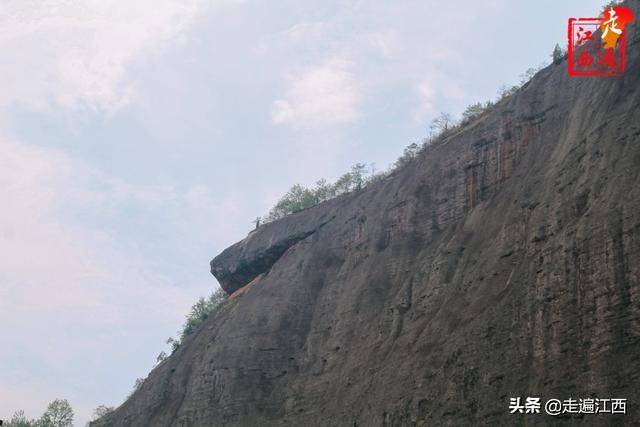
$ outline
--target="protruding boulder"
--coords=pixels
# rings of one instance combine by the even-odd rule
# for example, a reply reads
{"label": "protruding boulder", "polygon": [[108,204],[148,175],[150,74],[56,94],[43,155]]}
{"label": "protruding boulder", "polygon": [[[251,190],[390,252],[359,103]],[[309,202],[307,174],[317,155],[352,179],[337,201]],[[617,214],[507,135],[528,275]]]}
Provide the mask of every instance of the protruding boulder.
{"label": "protruding boulder", "polygon": [[265,224],[250,233],[248,237],[228,248],[210,262],[211,273],[215,276],[223,289],[230,294],[243,287],[259,275],[267,273],[278,260],[290,247],[307,238],[333,219],[332,213],[340,203],[342,198],[338,198],[324,203],[311,209],[291,215],[271,223]]}

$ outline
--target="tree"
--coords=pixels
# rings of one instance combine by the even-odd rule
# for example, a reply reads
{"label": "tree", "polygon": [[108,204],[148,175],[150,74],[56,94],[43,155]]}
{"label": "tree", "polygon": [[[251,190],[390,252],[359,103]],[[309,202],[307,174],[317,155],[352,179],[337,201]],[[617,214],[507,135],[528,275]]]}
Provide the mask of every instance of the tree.
{"label": "tree", "polygon": [[499,99],[500,100],[504,99],[514,94],[520,89],[520,85],[514,85],[510,87],[506,85],[502,85],[499,89],[498,91],[498,95]]}
{"label": "tree", "polygon": [[[185,322],[182,328],[179,332],[179,338],[169,337],[165,342],[170,345],[172,354],[179,348],[183,341],[187,336],[192,334],[205,322],[207,318],[219,309],[226,300],[229,297],[223,289],[219,288],[210,294],[208,298],[199,298],[192,306],[189,313],[186,316]],[[167,355],[163,350],[158,356],[156,360],[158,364],[167,358]]]}
{"label": "tree", "polygon": [[554,64],[556,64],[560,63],[563,59],[564,55],[564,51],[563,50],[559,45],[560,44],[556,44],[552,52],[551,56]]}
{"label": "tree", "polygon": [[353,189],[356,190],[360,190],[364,186],[366,179],[366,165],[362,163],[358,163],[352,166],[351,172]]}
{"label": "tree", "polygon": [[344,194],[352,191],[353,187],[353,178],[351,173],[346,173],[341,176],[337,180],[334,185],[334,188],[336,195]]}
{"label": "tree", "polygon": [[113,412],[115,409],[114,407],[110,407],[105,405],[99,405],[94,411],[92,420],[94,421],[107,415]]}
{"label": "tree", "polygon": [[619,6],[620,5],[620,1],[616,0],[612,0],[610,1],[602,7],[602,13],[603,13],[615,6]]}
{"label": "tree", "polygon": [[173,353],[179,348],[180,344],[180,342],[172,337],[170,337],[166,340],[166,344],[170,345],[171,349],[172,354]]}
{"label": "tree", "polygon": [[323,178],[316,182],[315,187],[313,191],[317,199],[318,203],[335,197],[335,190],[333,186]]}
{"label": "tree", "polygon": [[27,419],[23,410],[17,410],[13,415],[10,421],[6,425],[9,427],[33,427],[36,425],[36,421]]}
{"label": "tree", "polygon": [[362,163],[358,163],[353,165],[350,172],[344,174],[338,178],[334,184],[329,183],[324,179],[317,181],[314,187],[310,189],[298,184],[292,186],[289,190],[275,205],[266,216],[260,218],[264,223],[276,220],[288,215],[314,206],[326,200],[328,200],[338,195],[361,189],[375,178],[380,178],[380,176],[375,176],[375,166],[371,163],[369,172],[366,165]]}
{"label": "tree", "polygon": [[183,327],[183,335],[189,335],[194,332],[197,327],[205,321],[209,314],[209,309],[207,300],[202,297],[201,296],[191,308],[189,313],[186,318],[186,321]]}
{"label": "tree", "polygon": [[[548,65],[545,62],[541,63],[537,66],[528,68],[524,73],[520,74],[520,86],[522,86],[528,82],[540,71]],[[561,54],[564,55],[564,50],[563,52],[561,48]]]}
{"label": "tree", "polygon": [[72,407],[66,399],[56,399],[48,405],[47,409],[38,422],[38,426],[45,427],[71,427],[73,424],[74,413]]}
{"label": "tree", "polygon": [[529,67],[525,72],[520,75],[520,85],[522,86],[531,80],[539,70],[539,69],[533,67]]}
{"label": "tree", "polygon": [[416,157],[420,150],[420,146],[416,143],[413,143],[404,148],[403,153],[394,163],[394,168],[399,168],[407,164]]}
{"label": "tree", "polygon": [[228,299],[228,295],[222,288],[218,288],[216,291],[212,292],[209,298],[209,306],[212,311],[216,310]]}
{"label": "tree", "polygon": [[317,198],[313,191],[306,188],[299,184],[296,184],[279,200],[266,217],[266,221],[272,221],[283,217],[289,214],[294,213],[313,206],[318,203]]}
{"label": "tree", "polygon": [[485,104],[478,102],[467,106],[465,110],[462,114],[463,122],[467,122],[479,116],[493,106],[493,104],[491,101],[487,101]]}
{"label": "tree", "polygon": [[260,225],[261,219],[262,218],[258,216],[254,221],[252,221],[255,225],[255,229],[258,229]]}
{"label": "tree", "polygon": [[377,172],[375,163],[370,163],[369,166],[366,179],[365,186],[384,178],[386,175],[385,171]]}
{"label": "tree", "polygon": [[129,394],[127,398],[128,399],[129,398],[136,392],[141,388],[145,380],[145,378],[137,378],[134,383],[133,389],[132,390]]}
{"label": "tree", "polygon": [[453,121],[452,117],[449,113],[441,112],[439,116],[432,120],[430,127],[431,133],[437,136],[442,134],[446,132],[449,128],[453,126]]}
{"label": "tree", "polygon": [[158,355],[156,359],[156,363],[158,364],[162,362],[167,359],[168,356],[167,355],[165,351],[161,351]]}

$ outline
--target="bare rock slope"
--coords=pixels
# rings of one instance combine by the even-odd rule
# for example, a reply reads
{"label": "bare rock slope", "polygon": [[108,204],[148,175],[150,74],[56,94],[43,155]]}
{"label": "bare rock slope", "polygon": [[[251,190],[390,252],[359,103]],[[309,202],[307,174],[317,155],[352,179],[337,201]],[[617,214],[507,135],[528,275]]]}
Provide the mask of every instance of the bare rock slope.
{"label": "bare rock slope", "polygon": [[[620,78],[570,78],[564,62],[547,67],[512,97],[420,155],[413,163],[367,188],[263,226],[213,259],[210,269],[230,294],[251,283],[165,361],[152,371],[140,389],[110,416],[93,425],[136,426],[291,426],[536,425],[639,425],[640,417],[640,159],[640,44],[637,32],[631,32],[627,73]],[[556,419],[541,415],[509,415],[508,398],[517,396],[538,396],[544,398],[621,397],[630,399],[627,415]],[[638,17],[638,1],[631,2]]]}

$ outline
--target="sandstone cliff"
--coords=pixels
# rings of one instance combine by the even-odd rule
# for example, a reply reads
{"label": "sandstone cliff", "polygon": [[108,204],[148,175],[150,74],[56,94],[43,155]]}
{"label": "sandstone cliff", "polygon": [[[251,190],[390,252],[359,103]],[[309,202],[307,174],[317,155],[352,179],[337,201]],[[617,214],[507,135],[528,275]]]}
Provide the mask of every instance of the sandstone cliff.
{"label": "sandstone cliff", "polygon": [[[420,155],[415,162],[367,188],[263,226],[212,260],[211,270],[228,293],[244,289],[167,360],[154,369],[138,391],[99,426],[304,426],[525,425],[639,425],[640,417],[640,223],[640,38],[632,29],[627,73],[621,78],[570,78],[565,63],[548,66],[511,98]],[[555,420],[543,415],[517,417],[508,413],[508,397],[537,395],[543,398],[628,397],[628,415]],[[638,1],[631,2],[639,17]]]}

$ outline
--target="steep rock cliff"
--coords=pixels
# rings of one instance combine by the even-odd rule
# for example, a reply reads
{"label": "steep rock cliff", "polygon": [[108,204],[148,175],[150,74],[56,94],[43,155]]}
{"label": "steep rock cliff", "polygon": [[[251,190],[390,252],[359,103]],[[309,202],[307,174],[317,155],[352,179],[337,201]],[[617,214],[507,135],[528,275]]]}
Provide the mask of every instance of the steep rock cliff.
{"label": "steep rock cliff", "polygon": [[[212,260],[211,270],[229,294],[244,288],[168,359],[155,368],[139,390],[100,425],[163,426],[260,426],[551,425],[637,425],[640,421],[640,358],[640,69],[638,33],[631,32],[627,73],[621,78],[570,78],[565,63],[548,66],[511,98],[420,155],[415,162],[367,188],[263,226]],[[624,397],[630,399],[628,414],[556,420],[543,415],[509,415],[508,398],[517,396],[539,396],[543,398]],[[631,2],[638,17],[638,1]]]}

